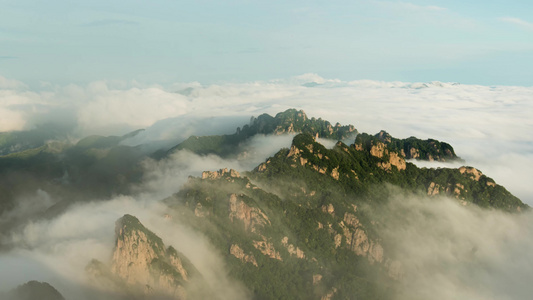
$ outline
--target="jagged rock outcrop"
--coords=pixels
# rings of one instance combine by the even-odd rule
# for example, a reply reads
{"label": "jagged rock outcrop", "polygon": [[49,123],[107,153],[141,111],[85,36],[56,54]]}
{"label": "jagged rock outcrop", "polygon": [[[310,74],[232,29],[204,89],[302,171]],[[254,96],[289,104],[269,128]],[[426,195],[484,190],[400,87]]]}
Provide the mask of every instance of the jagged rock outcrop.
{"label": "jagged rock outcrop", "polygon": [[240,220],[243,222],[245,230],[248,230],[255,233],[258,232],[258,229],[266,225],[270,225],[270,222],[267,216],[258,208],[248,206],[243,200],[239,198],[237,194],[230,194],[228,203],[229,205],[229,218],[232,222],[235,220]]}
{"label": "jagged rock outcrop", "polygon": [[171,246],[167,247],[163,243],[162,239],[142,225],[136,217],[129,215],[125,215],[117,221],[115,229],[116,241],[110,265],[109,267],[98,261],[94,260],[87,266],[86,270],[90,278],[101,288],[105,290],[126,292],[127,293],[143,293],[147,295],[161,295],[175,299],[187,299],[187,285],[193,277],[199,277],[199,273],[184,255]]}
{"label": "jagged rock outcrop", "polygon": [[289,243],[288,241],[288,237],[286,235],[281,241],[283,246],[286,247],[287,250],[291,256],[294,256],[300,259],[305,259],[306,257],[304,251],[294,245]]}
{"label": "jagged rock outcrop", "polygon": [[289,109],[279,113],[274,117],[267,114],[263,114],[257,117],[252,117],[249,124],[237,129],[235,133],[230,135],[204,136],[192,136],[178,145],[168,150],[167,155],[179,150],[188,150],[198,154],[216,154],[224,157],[234,155],[239,152],[239,145],[246,140],[256,135],[261,134],[267,135],[270,134],[279,135],[283,134],[304,133],[309,134],[315,137],[343,140],[348,138],[352,138],[357,134],[357,130],[351,125],[343,126],[338,123],[334,125],[320,118],[308,118],[303,110]]}
{"label": "jagged rock outcrop", "polygon": [[241,177],[240,176],[239,172],[238,172],[233,169],[227,170],[229,169],[225,168],[217,171],[206,171],[202,172],[202,179],[217,179],[226,176],[227,176],[235,178]]}
{"label": "jagged rock outcrop", "polygon": [[365,231],[359,224],[360,224],[356,217],[350,214],[346,214],[345,217],[348,221],[350,226],[346,226],[342,221],[340,225],[344,232],[344,236],[346,241],[347,247],[358,255],[362,256],[366,256],[370,262],[375,262],[373,261],[382,262],[383,258],[384,251],[382,246],[377,242],[373,240],[369,239]]}
{"label": "jagged rock outcrop", "polygon": [[282,259],[280,254],[274,247],[273,243],[267,241],[266,237],[262,236],[263,239],[258,241],[256,240],[252,241],[254,247],[259,250],[262,254],[268,257],[279,260],[281,261]]}
{"label": "jagged rock outcrop", "polygon": [[483,173],[477,169],[472,167],[466,167],[464,166],[459,168],[459,172],[464,175],[469,177],[478,182],[483,174]]}
{"label": "jagged rock outcrop", "polygon": [[410,137],[406,139],[398,139],[393,137],[387,132],[382,130],[374,136],[375,138],[383,143],[391,149],[397,151],[406,159],[416,159],[434,161],[432,160],[441,161],[461,160],[455,153],[453,147],[449,144],[432,139],[422,140],[415,137]]}
{"label": "jagged rock outcrop", "polygon": [[250,263],[256,267],[258,267],[258,265],[256,260],[253,254],[246,254],[242,248],[238,245],[236,244],[232,244],[230,248],[230,254],[231,254],[242,261],[246,263]]}

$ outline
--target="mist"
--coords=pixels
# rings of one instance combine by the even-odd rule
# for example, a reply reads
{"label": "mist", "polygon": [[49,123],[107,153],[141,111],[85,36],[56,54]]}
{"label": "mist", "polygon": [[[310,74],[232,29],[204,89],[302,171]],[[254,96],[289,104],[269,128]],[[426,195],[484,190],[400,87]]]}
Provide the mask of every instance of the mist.
{"label": "mist", "polygon": [[396,191],[384,207],[369,207],[372,216],[382,221],[378,227],[378,232],[389,247],[391,258],[401,264],[398,283],[400,287],[397,299],[515,299],[530,299],[533,291],[530,281],[531,270],[533,269],[533,239],[533,213],[512,214],[494,210],[482,209],[474,205],[463,206],[456,200],[444,197],[431,198],[421,195],[402,195],[401,191]]}
{"label": "mist", "polygon": [[[15,219],[19,221],[18,225],[0,236],[2,244],[10,248],[8,252],[0,254],[0,262],[4,265],[12,267],[0,270],[0,291],[6,291],[30,280],[46,281],[59,290],[66,299],[121,299],[119,295],[113,296],[95,286],[91,286],[85,270],[88,263],[93,259],[109,263],[114,246],[115,221],[125,214],[131,214],[139,218],[144,225],[161,237],[167,246],[171,245],[186,256],[201,273],[213,290],[217,290],[218,299],[246,299],[248,294],[245,287],[231,279],[226,272],[222,258],[205,237],[182,224],[178,218],[168,219],[169,209],[160,201],[177,192],[190,176],[200,176],[203,171],[215,171],[222,168],[232,168],[241,172],[249,171],[282,148],[290,147],[293,135],[271,136],[258,135],[240,145],[241,153],[230,159],[223,159],[215,155],[200,156],[186,150],[178,151],[159,161],[148,158],[143,161],[144,176],[142,182],[134,187],[131,195],[71,204],[67,209],[57,216],[43,218],[41,213],[54,205],[58,201],[42,190],[37,190],[32,197],[20,197],[15,208],[3,214],[0,219],[0,224],[5,224]],[[21,270],[16,276],[12,276],[12,268]]]}
{"label": "mist", "polygon": [[135,82],[103,81],[82,85],[55,86],[46,84],[38,89],[30,89],[26,84],[5,78],[0,93],[0,131],[29,129],[47,122],[62,120],[71,125],[72,135],[80,138],[89,134],[120,135],[142,128],[148,130],[127,144],[170,140],[167,146],[193,135],[233,133],[236,127],[246,124],[250,117],[264,113],[275,114],[290,108],[302,109],[311,117],[320,117],[333,123],[352,124],[361,132],[374,134],[383,129],[399,139],[414,136],[423,139],[432,138],[450,143],[466,164],[475,166],[529,204],[533,204],[533,187],[526,183],[533,180],[527,166],[533,164],[533,139],[529,133],[533,128],[533,121],[530,117],[533,110],[533,88],[516,86],[486,86],[436,82],[424,83],[388,82],[366,80],[350,81],[323,78],[314,73],[289,78],[245,83],[225,83],[205,86],[199,83],[177,83],[165,86]]}
{"label": "mist", "polygon": [[[527,203],[533,206],[533,178],[529,168],[533,163],[533,102],[533,87],[480,86],[449,83],[417,83],[337,80],[323,78],[315,74],[305,74],[291,78],[247,83],[229,83],[205,86],[198,83],[178,83],[167,86],[134,82],[96,82],[85,85],[49,86],[33,89],[23,83],[0,77],[0,131],[29,130],[54,122],[69,128],[68,140],[75,141],[91,134],[120,136],[141,128],[145,130],[121,143],[128,146],[149,145],[151,151],[170,148],[192,135],[233,134],[238,127],[248,124],[250,117],[266,113],[273,115],[289,108],[303,109],[309,117],[320,117],[333,123],[352,124],[360,131],[374,134],[383,129],[398,139],[414,136],[423,139],[432,138],[450,143],[466,165],[474,166]],[[131,188],[132,193],[80,203],[75,202],[59,213],[42,215],[64,199],[56,198],[43,187],[25,193],[17,198],[15,207],[0,216],[0,225],[18,222],[11,232],[1,231],[0,244],[9,246],[0,256],[0,293],[30,280],[45,281],[53,285],[68,299],[114,299],[119,296],[108,294],[89,284],[84,269],[91,259],[109,261],[113,249],[115,221],[125,214],[133,214],[148,228],[188,257],[223,299],[247,299],[247,290],[226,273],[222,257],[203,236],[181,223],[178,217],[164,219],[168,211],[160,201],[179,191],[189,176],[201,176],[201,172],[229,168],[242,172],[249,171],[282,148],[290,147],[293,135],[271,136],[258,135],[240,145],[240,153],[225,159],[215,155],[202,156],[186,151],[178,151],[161,160],[148,158],[142,161],[143,178]],[[530,212],[513,215],[461,205],[447,198],[429,199],[422,196],[397,197],[385,208],[387,223],[381,223],[380,234],[391,241],[394,259],[402,263],[401,293],[397,299],[529,299],[533,291],[527,280],[533,267],[533,217]],[[459,163],[413,162],[422,167],[459,167]],[[336,141],[319,139],[326,147],[331,148]]]}

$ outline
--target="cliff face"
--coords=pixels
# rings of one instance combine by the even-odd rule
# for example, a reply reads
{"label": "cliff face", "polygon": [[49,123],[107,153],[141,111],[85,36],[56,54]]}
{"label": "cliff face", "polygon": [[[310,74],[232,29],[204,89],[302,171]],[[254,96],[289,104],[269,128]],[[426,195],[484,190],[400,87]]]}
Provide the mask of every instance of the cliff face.
{"label": "cliff face", "polygon": [[130,215],[126,215],[116,221],[115,229],[116,237],[115,246],[112,257],[110,267],[98,261],[92,261],[87,268],[89,274],[100,288],[111,290],[119,290],[128,294],[143,294],[147,296],[163,296],[175,299],[187,299],[187,286],[191,279],[200,277],[198,272],[185,256],[171,246],[167,248],[159,237],[142,225],[136,217]]}

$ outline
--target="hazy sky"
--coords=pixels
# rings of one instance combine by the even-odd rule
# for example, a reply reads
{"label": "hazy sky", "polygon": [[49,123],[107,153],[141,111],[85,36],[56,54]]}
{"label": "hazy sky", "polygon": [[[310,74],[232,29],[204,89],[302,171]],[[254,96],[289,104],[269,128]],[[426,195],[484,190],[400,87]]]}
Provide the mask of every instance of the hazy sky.
{"label": "hazy sky", "polygon": [[261,80],[286,77],[312,72],[326,77],[347,80],[367,79],[391,81],[439,81],[489,85],[533,85],[533,0],[493,0],[489,1],[423,0],[389,1],[358,0],[342,1],[253,1],[239,0],[217,1],[212,0],[181,1],[160,0],[148,1],[131,0],[127,1],[106,0],[74,1],[0,0],[0,75],[35,85],[45,81],[60,84],[89,82],[97,80],[133,80],[162,83],[181,81],[199,81],[203,83]]}

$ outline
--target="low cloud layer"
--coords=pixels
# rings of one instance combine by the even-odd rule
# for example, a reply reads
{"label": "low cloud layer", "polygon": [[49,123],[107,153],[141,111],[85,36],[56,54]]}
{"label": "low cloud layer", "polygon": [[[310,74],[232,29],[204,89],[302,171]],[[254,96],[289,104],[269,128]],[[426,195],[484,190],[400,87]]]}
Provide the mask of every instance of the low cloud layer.
{"label": "low cloud layer", "polygon": [[[0,77],[0,131],[28,129],[52,121],[60,121],[73,127],[71,134],[78,138],[88,134],[119,135],[141,128],[147,129],[124,143],[134,146],[143,143],[168,142],[169,146],[192,135],[233,133],[236,127],[248,123],[250,116],[264,113],[275,114],[289,108],[303,109],[309,117],[320,117],[333,123],[352,124],[361,132],[376,133],[383,128],[399,139],[412,136],[442,140],[450,143],[467,164],[476,167],[531,205],[533,200],[532,176],[528,166],[533,165],[532,87],[493,87],[439,83],[414,83],[363,81],[345,82],[306,74],[293,78],[260,82],[203,86],[197,83],[175,85],[168,87],[99,82],[84,86],[44,87],[36,92],[22,83]],[[199,176],[202,171],[232,168],[241,171],[250,170],[283,147],[289,147],[293,136],[257,136],[242,145],[241,155],[226,159],[215,156],[199,156],[186,151],[179,151],[160,161],[144,160],[144,177],[131,196],[120,196],[109,200],[75,205],[52,219],[33,220],[1,235],[2,243],[11,246],[11,252],[0,254],[0,265],[9,267],[0,269],[0,292],[29,280],[48,281],[70,299],[91,299],[89,290],[78,289],[86,284],[84,269],[91,258],[108,261],[113,247],[114,221],[126,213],[134,215],[171,245],[185,254],[213,285],[228,299],[245,298],[245,290],[226,276],[222,261],[206,240],[175,220],[164,220],[165,209],[158,201],[178,191],[190,175]],[[386,209],[391,223],[380,229],[383,236],[389,238],[395,246],[393,254],[403,265],[404,285],[399,299],[526,299],[533,292],[526,281],[532,266],[533,241],[533,219],[531,214],[511,215],[465,207],[449,200],[410,197],[394,199]],[[13,215],[30,217],[56,203],[44,190],[36,190],[34,197],[18,200],[18,206],[0,219],[0,225],[13,219]],[[429,167],[457,167],[457,164],[417,163]],[[10,270],[15,268],[24,270],[14,275]],[[329,148],[333,141],[321,141]]]}
{"label": "low cloud layer", "polygon": [[396,261],[401,262],[400,289],[397,300],[433,299],[437,300],[454,299],[496,299],[509,300],[530,299],[533,291],[530,281],[530,275],[533,268],[533,242],[530,238],[533,234],[533,216],[531,212],[519,215],[481,209],[474,206],[464,207],[457,202],[447,198],[407,197],[397,196],[392,198],[388,206],[382,207],[374,212],[381,217],[386,216],[386,222],[381,223],[378,231],[392,247],[391,253]]}
{"label": "low cloud layer", "polygon": [[[11,250],[0,255],[0,264],[10,267],[0,269],[0,292],[6,291],[30,280],[45,281],[57,288],[67,299],[91,300],[96,299],[123,299],[99,290],[89,284],[85,268],[92,258],[109,263],[114,245],[114,229],[116,220],[126,214],[137,216],[143,224],[162,238],[167,245],[171,245],[184,254],[202,274],[203,277],[220,299],[247,299],[247,289],[240,284],[231,279],[226,272],[222,258],[205,237],[182,224],[178,218],[163,218],[171,212],[160,201],[178,191],[191,175],[200,176],[202,171],[224,168],[232,168],[241,171],[248,171],[284,147],[289,147],[293,136],[265,136],[259,135],[241,145],[242,154],[228,160],[212,155],[203,157],[184,150],[179,151],[160,161],[148,159],[143,162],[145,176],[131,196],[120,196],[108,200],[74,204],[58,216],[48,219],[34,216],[57,203],[45,191],[37,190],[34,196],[19,199],[15,208],[0,217],[0,224],[8,223],[15,218],[28,220],[0,236],[0,242],[8,246]],[[11,271],[14,269],[20,270],[14,277]]]}
{"label": "low cloud layer", "polygon": [[[35,280],[48,282],[60,291],[66,299],[92,300],[97,299],[124,299],[117,296],[113,296],[91,284],[85,270],[92,258],[106,263],[110,262],[114,244],[114,235],[115,221],[126,213],[137,216],[144,225],[162,238],[167,246],[171,245],[186,255],[200,272],[210,287],[217,291],[218,299],[244,299],[247,291],[241,284],[230,279],[225,270],[223,260],[205,237],[180,224],[179,220],[163,218],[169,212],[164,205],[145,194],[132,197],[122,196],[111,200],[87,203],[76,205],[58,217],[48,220],[42,219],[29,222],[19,230],[14,231],[9,238],[12,250],[0,256],[0,264],[10,267],[0,269],[0,292],[13,288],[29,280]],[[14,275],[13,269],[18,270]]]}
{"label": "low cloud layer", "polygon": [[533,186],[527,183],[533,180],[527,166],[533,165],[533,120],[531,116],[533,112],[533,87],[505,86],[485,86],[435,82],[428,83],[385,82],[362,80],[349,82],[323,78],[315,74],[306,74],[296,77],[268,81],[244,83],[232,83],[204,86],[198,83],[180,83],[164,87],[156,85],[149,86],[134,82],[96,82],[88,85],[46,86],[34,91],[23,83],[0,77],[0,131],[27,129],[46,122],[62,120],[75,128],[75,134],[79,137],[89,134],[119,135],[141,128],[148,128],[133,143],[161,140],[179,141],[193,135],[232,133],[252,116],[264,113],[274,114],[289,108],[304,109],[310,117],[321,117],[334,123],[354,124],[360,132],[375,133],[382,129],[399,138],[414,136],[421,138],[433,138],[450,143],[467,164],[477,167],[529,204],[533,204]]}

